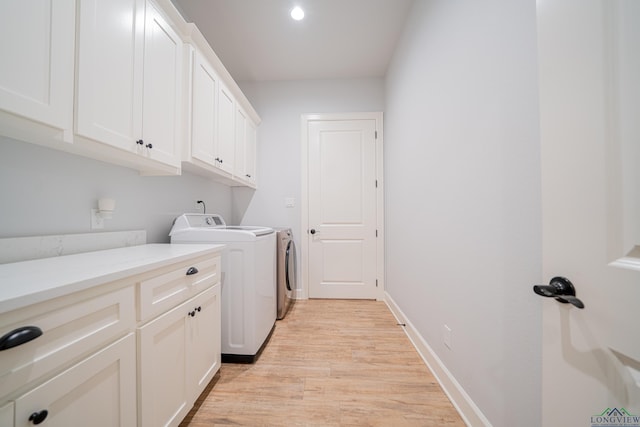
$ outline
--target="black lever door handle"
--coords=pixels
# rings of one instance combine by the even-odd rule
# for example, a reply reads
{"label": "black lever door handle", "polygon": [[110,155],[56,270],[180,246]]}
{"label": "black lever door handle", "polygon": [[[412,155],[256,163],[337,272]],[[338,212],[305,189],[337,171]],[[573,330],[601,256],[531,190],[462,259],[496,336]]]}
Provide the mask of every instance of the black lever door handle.
{"label": "black lever door handle", "polygon": [[571,282],[571,281],[563,277],[555,277],[550,280],[549,285],[537,285],[533,286],[533,291],[537,294],[544,297],[554,297],[558,302],[565,303],[569,303],[581,309],[585,307],[583,302],[579,299],[576,296],[575,288]]}

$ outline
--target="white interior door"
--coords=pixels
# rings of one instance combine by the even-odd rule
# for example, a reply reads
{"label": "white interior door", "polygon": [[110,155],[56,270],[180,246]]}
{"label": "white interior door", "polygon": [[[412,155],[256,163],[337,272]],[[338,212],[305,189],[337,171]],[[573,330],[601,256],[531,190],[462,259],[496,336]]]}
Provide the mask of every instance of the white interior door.
{"label": "white interior door", "polygon": [[640,105],[640,2],[633,0],[537,0],[543,187],[543,268],[545,277],[564,276],[572,282],[585,309],[543,298],[543,426],[640,426],[640,340],[638,336],[640,289]]}
{"label": "white interior door", "polygon": [[376,132],[377,120],[373,118],[313,120],[307,122],[308,166],[308,270],[309,298],[378,298],[377,280],[377,241]]}

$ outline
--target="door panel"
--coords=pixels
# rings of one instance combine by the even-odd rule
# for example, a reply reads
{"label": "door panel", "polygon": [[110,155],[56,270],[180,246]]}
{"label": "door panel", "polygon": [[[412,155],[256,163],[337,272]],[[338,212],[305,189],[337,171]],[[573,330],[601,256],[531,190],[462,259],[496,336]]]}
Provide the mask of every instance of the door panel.
{"label": "door panel", "polygon": [[[539,0],[537,4],[539,59],[543,194],[543,268],[545,277],[564,276],[573,282],[584,309],[560,303],[551,298],[543,300],[543,426],[639,425],[640,419],[640,341],[637,337],[638,312],[637,303],[640,299],[640,256],[637,252],[640,225],[638,179],[638,137],[640,54],[640,4],[633,0]],[[618,424],[607,416],[631,415],[635,424]]]}
{"label": "door panel", "polygon": [[373,298],[377,296],[376,281],[376,120],[325,120],[309,122],[308,129],[308,168],[309,228],[314,230],[309,242],[309,287],[310,297],[327,298]]}
{"label": "door panel", "polygon": [[218,77],[213,70],[204,57],[202,53],[196,50],[194,60],[192,100],[192,156],[211,165],[215,165],[214,159],[216,128],[216,106]]}
{"label": "door panel", "polygon": [[74,51],[73,51],[75,20],[74,2],[66,0],[13,1],[0,2],[0,35],[3,41],[0,45],[0,56],[2,63],[0,70],[0,109],[4,109],[62,129],[70,129],[72,124],[73,83]]}
{"label": "door panel", "polygon": [[178,167],[180,166],[180,157],[179,122],[180,90],[182,59],[182,41],[151,3],[147,2],[144,53],[143,129],[142,130],[143,138],[148,155],[155,160]]}
{"label": "door panel", "polygon": [[142,118],[142,94],[144,35],[144,16],[145,4],[144,0],[87,0],[79,3],[79,23],[77,51],[76,102],[76,133],[129,151],[136,151],[137,147],[135,141],[140,138]]}

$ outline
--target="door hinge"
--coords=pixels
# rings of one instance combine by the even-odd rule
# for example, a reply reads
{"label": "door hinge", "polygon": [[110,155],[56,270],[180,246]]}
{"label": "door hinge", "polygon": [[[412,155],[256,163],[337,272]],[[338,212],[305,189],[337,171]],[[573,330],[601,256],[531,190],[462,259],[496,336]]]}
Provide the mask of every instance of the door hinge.
{"label": "door hinge", "polygon": [[378,188],[378,181],[376,178],[375,183],[375,188]]}
{"label": "door hinge", "polygon": [[376,279],[376,287],[378,287],[378,279]]}
{"label": "door hinge", "polygon": [[375,134],[375,139],[379,138],[378,137],[378,133],[376,129]]}
{"label": "door hinge", "polygon": [[375,235],[377,238],[378,236],[378,231],[376,228]]}

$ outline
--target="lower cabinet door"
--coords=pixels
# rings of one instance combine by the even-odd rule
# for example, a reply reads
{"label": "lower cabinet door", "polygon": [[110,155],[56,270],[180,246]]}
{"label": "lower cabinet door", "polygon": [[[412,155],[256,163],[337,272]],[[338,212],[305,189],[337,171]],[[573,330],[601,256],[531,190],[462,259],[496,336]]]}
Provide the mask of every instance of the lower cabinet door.
{"label": "lower cabinet door", "polygon": [[220,285],[217,284],[139,328],[140,386],[139,392],[140,410],[140,421],[142,426],[178,426],[194,404],[196,399],[220,367]]}
{"label": "lower cabinet door", "polygon": [[25,427],[41,423],[50,427],[64,427],[89,425],[93,427],[136,426],[136,346],[134,334],[132,333],[87,358],[25,394],[15,400],[15,426]]}
{"label": "lower cabinet door", "polygon": [[14,417],[13,419],[14,411],[14,406],[13,402],[11,402],[1,407],[0,408],[0,426],[5,426],[9,427],[14,426]]}
{"label": "lower cabinet door", "polygon": [[139,386],[140,418],[141,426],[177,426],[191,408],[187,376],[187,354],[188,323],[193,318],[189,300],[155,319],[139,329],[139,352],[140,382]]}
{"label": "lower cabinet door", "polygon": [[189,336],[189,354],[188,373],[191,383],[192,397],[194,401],[206,387],[221,366],[221,338],[220,289],[219,283],[194,299],[191,305],[196,311],[196,315],[190,320]]}

